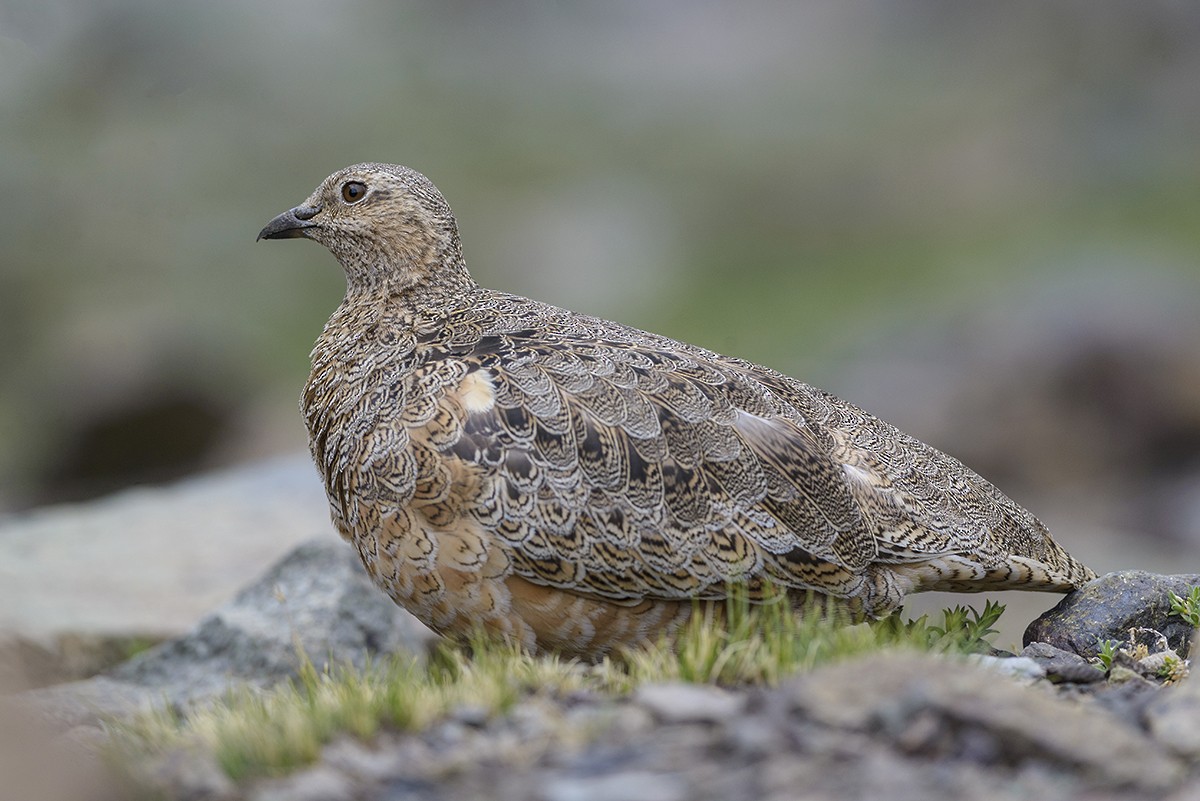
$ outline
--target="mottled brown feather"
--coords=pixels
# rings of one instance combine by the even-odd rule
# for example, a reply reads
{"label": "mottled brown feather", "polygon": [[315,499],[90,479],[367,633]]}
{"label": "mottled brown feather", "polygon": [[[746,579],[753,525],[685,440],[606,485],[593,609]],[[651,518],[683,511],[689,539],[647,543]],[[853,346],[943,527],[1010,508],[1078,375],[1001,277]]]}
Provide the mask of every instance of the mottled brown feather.
{"label": "mottled brown feather", "polygon": [[[1068,591],[1095,575],[1056,544],[1038,520],[964,465],[838,398],[764,367],[615,323],[479,287],[465,269],[454,216],[428,179],[402,166],[361,163],[332,175],[298,208],[271,221],[261,237],[305,236],[329,247],[346,271],[348,291],[312,350],[313,369],[301,399],[314,460],[325,481],[333,522],[356,548],[373,578],[392,598],[440,633],[461,636],[478,628],[539,648],[592,658],[670,630],[687,617],[695,600],[719,601],[731,582],[744,582],[759,596],[769,582],[801,598],[813,590],[867,616],[887,615],[910,591],[1012,589]],[[352,181],[368,187],[362,200],[343,201],[342,187]]]}

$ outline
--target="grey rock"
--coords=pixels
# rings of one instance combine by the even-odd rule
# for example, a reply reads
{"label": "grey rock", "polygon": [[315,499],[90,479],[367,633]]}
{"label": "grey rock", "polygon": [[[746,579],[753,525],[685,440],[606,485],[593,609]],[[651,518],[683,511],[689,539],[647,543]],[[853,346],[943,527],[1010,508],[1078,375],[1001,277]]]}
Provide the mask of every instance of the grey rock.
{"label": "grey rock", "polygon": [[900,744],[909,754],[935,759],[997,765],[1036,762],[1060,765],[1102,781],[1162,788],[1179,779],[1183,768],[1177,760],[1161,753],[1153,741],[1100,709],[1070,703],[1049,691],[1039,692],[964,662],[918,655],[883,654],[815,671],[785,685],[794,707],[803,717],[830,727],[874,732]]}
{"label": "grey rock", "polygon": [[1033,681],[1046,677],[1046,669],[1037,661],[1027,657],[999,657],[987,655],[976,655],[970,660],[981,666],[1018,680]]}
{"label": "grey rock", "polygon": [[1133,667],[1122,664],[1114,664],[1108,672],[1108,684],[1115,686],[1138,688],[1155,688],[1155,684],[1143,676],[1139,670]]}
{"label": "grey rock", "polygon": [[322,536],[331,544],[339,541],[329,521],[323,487],[307,454],[212,473],[165,486],[130,489],[96,501],[50,507],[0,519],[0,630],[49,644],[64,633],[109,636],[149,635],[161,640],[188,632],[200,617],[230,599],[242,587],[300,543]]}
{"label": "grey rock", "polygon": [[1108,681],[1087,686],[1086,691],[1096,706],[1110,714],[1113,718],[1121,721],[1128,725],[1144,728],[1145,711],[1154,700],[1160,697],[1163,689],[1161,685],[1146,680],[1134,674],[1131,681],[1119,682]]}
{"label": "grey rock", "polygon": [[743,716],[730,721],[725,728],[723,745],[741,759],[748,761],[761,759],[779,750],[784,743],[777,728],[773,727],[759,716]]}
{"label": "grey rock", "polygon": [[451,714],[451,719],[463,725],[474,728],[483,728],[487,723],[491,716],[491,711],[487,706],[480,704],[468,704],[455,709]]}
{"label": "grey rock", "polygon": [[237,786],[222,769],[212,754],[196,749],[174,748],[154,758],[129,767],[140,782],[148,786],[171,788],[172,798],[187,799],[191,801],[223,801],[239,797]]}
{"label": "grey rock", "polygon": [[1168,649],[1163,651],[1156,652],[1137,660],[1137,666],[1142,675],[1160,677],[1170,674],[1176,666],[1182,662],[1181,658],[1174,650]]}
{"label": "grey rock", "polygon": [[[1145,281],[1121,259],[1089,252],[1067,257],[1077,262],[1050,280],[1041,272],[1036,280],[1016,285],[947,320],[933,320],[923,327],[863,345],[864,354],[849,360],[840,392],[922,439],[935,442],[1019,497],[1023,488],[1056,492],[1083,488],[1100,506],[1111,501],[1161,495],[1161,484],[1177,477],[1183,460],[1164,458],[1164,450],[1187,448],[1200,428],[1200,407],[1194,402],[1200,387],[1200,316],[1196,312],[1196,280],[1159,276]],[[1174,528],[1178,540],[1196,543],[1196,533]],[[1082,541],[1063,544],[1079,557]],[[1097,494],[1098,486],[1113,488]]]}
{"label": "grey rock", "polygon": [[347,735],[341,735],[322,749],[321,763],[327,767],[336,770],[357,781],[375,784],[390,780],[412,766],[411,752],[406,752],[396,741],[396,736],[391,733],[382,733],[368,743]]}
{"label": "grey rock", "polygon": [[22,698],[58,724],[70,727],[108,716],[119,717],[165,703],[182,706],[219,695],[236,683],[262,687],[296,676],[305,655],[318,669],[345,662],[362,667],[369,658],[396,653],[422,654],[434,635],[374,587],[352,549],[340,543],[316,541],[300,546],[232,600],[201,621],[191,633],[148,650],[98,678],[25,693]]}
{"label": "grey rock", "polygon": [[1104,672],[1079,655],[1043,642],[1032,642],[1021,651],[1021,656],[1035,660],[1041,665],[1047,678],[1054,683],[1091,684],[1103,681],[1106,677]]}
{"label": "grey rock", "polygon": [[684,801],[692,797],[684,780],[680,776],[642,771],[630,771],[603,776],[585,777],[556,777],[547,782],[540,793],[541,801]]}
{"label": "grey rock", "polygon": [[771,801],[789,801],[796,798],[815,801],[838,801],[842,799],[902,801],[929,801],[933,799],[952,799],[956,801],[999,801],[1003,799],[1027,799],[1041,797],[1036,793],[1012,793],[1014,783],[1011,776],[1000,782],[991,782],[983,769],[968,763],[940,763],[936,766],[883,749],[875,748],[852,754],[787,755],[767,762],[761,768],[763,796]]}
{"label": "grey rock", "polygon": [[1200,780],[1181,788],[1176,792],[1167,797],[1164,801],[1200,801]]}
{"label": "grey rock", "polygon": [[1041,642],[1087,657],[1095,656],[1099,651],[1099,642],[1106,640],[1126,641],[1132,628],[1153,629],[1163,634],[1176,652],[1185,653],[1194,632],[1191,626],[1181,619],[1170,615],[1169,592],[1186,595],[1192,587],[1200,585],[1200,574],[1164,575],[1140,571],[1123,571],[1104,575],[1065,597],[1053,608],[1031,623],[1025,632],[1024,643]]}
{"label": "grey rock", "polygon": [[110,672],[113,678],[145,685],[178,683],[179,670],[193,672],[186,683],[201,686],[201,695],[211,694],[205,684],[215,679],[224,686],[229,677],[267,684],[294,675],[299,665],[297,650],[303,652],[317,666],[349,662],[361,668],[370,656],[403,651],[422,652],[434,635],[372,585],[354,551],[343,544],[313,541],[297,548],[233,600],[202,621],[193,633],[157,647]]}
{"label": "grey rock", "polygon": [[354,784],[348,777],[328,767],[319,765],[312,768],[298,772],[286,778],[261,782],[250,794],[251,801],[347,801],[357,795]]}
{"label": "grey rock", "polygon": [[645,707],[632,703],[611,704],[607,703],[597,703],[569,708],[563,717],[567,725],[576,730],[593,732],[602,730],[607,731],[620,738],[637,737],[648,731],[653,730],[657,723],[652,713]]}
{"label": "grey rock", "polygon": [[1147,728],[1155,739],[1176,754],[1193,761],[1200,760],[1200,681],[1193,675],[1179,684],[1165,689],[1149,703],[1144,713]]}
{"label": "grey rock", "polygon": [[[425,779],[416,779],[408,777],[402,777],[389,782],[383,790],[377,795],[367,796],[372,801],[439,801],[448,798],[441,784]],[[461,795],[459,801],[464,801],[472,797],[468,795]],[[503,795],[495,795],[494,798],[503,798]]]}
{"label": "grey rock", "polygon": [[706,722],[718,722],[731,719],[739,713],[745,705],[746,700],[744,696],[728,692],[715,686],[678,683],[647,684],[638,688],[633,699],[647,709],[660,720],[667,723]]}

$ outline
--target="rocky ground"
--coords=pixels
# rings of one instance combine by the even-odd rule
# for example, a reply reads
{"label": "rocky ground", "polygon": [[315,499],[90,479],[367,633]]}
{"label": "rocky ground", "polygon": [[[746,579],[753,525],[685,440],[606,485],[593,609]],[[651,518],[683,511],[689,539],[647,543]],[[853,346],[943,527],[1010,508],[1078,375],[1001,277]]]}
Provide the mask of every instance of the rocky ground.
{"label": "rocky ground", "polygon": [[[1187,654],[1192,633],[1164,603],[1168,588],[1184,594],[1200,575],[1168,577],[1133,571],[1111,574],[1042,617],[1028,632],[1036,641],[1017,655],[956,659],[908,653],[878,654],[816,670],[771,688],[650,684],[623,698],[587,693],[532,692],[502,716],[464,707],[417,733],[383,732],[367,743],[343,735],[326,746],[315,763],[286,776],[233,782],[208,754],[171,749],[132,767],[141,789],[121,785],[94,756],[118,720],[150,708],[187,708],[237,685],[267,686],[297,672],[296,644],[314,658],[350,659],[425,650],[431,635],[371,587],[349,548],[325,534],[294,548],[288,537],[252,544],[253,549],[287,555],[191,629],[92,678],[19,692],[0,707],[0,769],[8,797],[105,801],[141,792],[172,799],[370,799],[541,799],[547,801],[714,799],[970,799],[1047,798],[1200,800],[1200,682],[1193,677],[1162,685],[1163,654]],[[73,532],[129,504],[158,538],[196,523],[193,511],[207,504],[228,510],[227,542],[266,537],[272,514],[294,536],[288,510],[316,508],[301,471],[279,465],[58,512],[25,521],[43,536],[34,539],[15,521],[0,546],[58,553],[50,520]],[[1087,661],[1104,639],[1129,641],[1106,674]],[[237,488],[250,481],[261,502],[246,524],[235,524]],[[10,635],[10,642],[35,643],[51,654],[42,632]],[[1162,632],[1164,640],[1129,631],[1138,627]],[[110,568],[138,573],[137,562]],[[9,647],[10,662],[29,651]],[[48,684],[36,673],[25,684]]]}
{"label": "rocky ground", "polygon": [[1182,689],[1138,699],[1139,692],[1104,694],[1105,702],[1079,702],[1029,678],[1015,680],[990,665],[969,665],[916,655],[889,654],[826,668],[771,689],[675,685],[644,686],[629,699],[530,699],[500,721],[483,722],[464,713],[416,736],[386,736],[369,746],[344,739],[328,747],[320,765],[285,779],[260,782],[246,791],[249,798],[489,799],[543,799],[547,801],[683,801],[687,799],[987,799],[1070,798],[1106,799],[1195,798],[1200,789],[1194,769],[1200,746],[1200,694]]}
{"label": "rocky ground", "polygon": [[1194,688],[1112,690],[1086,702],[1027,675],[1016,679],[993,664],[966,664],[910,654],[889,654],[825,668],[772,688],[729,689],[675,684],[644,686],[628,699],[531,697],[499,720],[486,720],[468,709],[417,735],[384,734],[368,745],[348,738],[329,744],[318,764],[287,777],[237,787],[212,766],[178,761],[158,767],[153,780],[178,798],[327,799],[541,799],[548,801],[682,801],[686,799],[1030,799],[1192,799],[1200,789],[1194,765],[1200,754],[1200,696]]}

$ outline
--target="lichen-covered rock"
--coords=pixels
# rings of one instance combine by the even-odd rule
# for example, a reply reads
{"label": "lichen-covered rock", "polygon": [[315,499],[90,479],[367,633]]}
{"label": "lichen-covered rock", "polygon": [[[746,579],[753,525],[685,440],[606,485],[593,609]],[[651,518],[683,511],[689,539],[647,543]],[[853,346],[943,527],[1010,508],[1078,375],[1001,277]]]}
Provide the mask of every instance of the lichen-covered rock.
{"label": "lichen-covered rock", "polygon": [[1200,586],[1200,574],[1164,575],[1140,571],[1122,571],[1104,575],[1065,597],[1060,603],[1031,623],[1024,634],[1024,643],[1043,642],[1085,657],[1092,657],[1099,653],[1103,640],[1123,641],[1130,639],[1130,629],[1152,629],[1164,635],[1172,649],[1184,655],[1195,632],[1191,625],[1177,616],[1171,616],[1170,592],[1186,597],[1193,586]]}

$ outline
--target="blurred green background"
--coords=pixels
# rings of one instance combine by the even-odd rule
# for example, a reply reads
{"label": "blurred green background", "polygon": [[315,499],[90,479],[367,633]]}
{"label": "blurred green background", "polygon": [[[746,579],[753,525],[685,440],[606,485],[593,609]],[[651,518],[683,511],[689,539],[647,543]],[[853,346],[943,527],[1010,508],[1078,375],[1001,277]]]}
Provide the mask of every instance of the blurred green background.
{"label": "blurred green background", "polygon": [[1200,5],[1180,3],[894,1],[571,3],[71,0],[4,0],[0,5],[0,143],[0,514],[305,448],[296,402],[311,344],[342,293],[342,275],[328,253],[308,243],[254,244],[258,229],[336,169],[361,160],[404,162],[431,176],[457,211],[468,264],[481,283],[630,323],[768,364],[843,395],[969,462],[1024,501],[1080,510],[1107,524],[1196,554],[1200,541]]}

